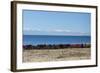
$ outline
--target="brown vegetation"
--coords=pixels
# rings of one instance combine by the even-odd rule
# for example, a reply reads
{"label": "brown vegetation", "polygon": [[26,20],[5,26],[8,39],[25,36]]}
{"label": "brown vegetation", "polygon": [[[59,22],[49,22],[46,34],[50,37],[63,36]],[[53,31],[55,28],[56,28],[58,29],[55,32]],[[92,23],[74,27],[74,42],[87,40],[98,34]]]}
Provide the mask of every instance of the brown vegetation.
{"label": "brown vegetation", "polygon": [[38,45],[34,46],[36,45],[24,45],[23,48],[27,50],[32,49],[60,49],[63,48],[61,49],[68,48],[90,48],[90,44],[59,44],[57,45],[53,44],[55,45],[48,44],[50,45],[43,44]]}

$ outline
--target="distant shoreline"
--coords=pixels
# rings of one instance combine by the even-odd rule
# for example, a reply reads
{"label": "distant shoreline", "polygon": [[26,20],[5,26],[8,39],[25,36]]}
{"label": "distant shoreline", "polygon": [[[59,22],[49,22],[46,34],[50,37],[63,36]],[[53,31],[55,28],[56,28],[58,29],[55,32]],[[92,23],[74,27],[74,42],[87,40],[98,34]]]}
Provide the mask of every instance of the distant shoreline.
{"label": "distant shoreline", "polygon": [[24,37],[24,35],[27,36],[87,36],[91,37],[91,35],[35,35],[27,34],[23,34]]}
{"label": "distant shoreline", "polygon": [[23,49],[25,50],[34,49],[58,49],[71,48],[90,48],[92,46],[89,44],[50,44],[46,45],[48,44],[43,44],[33,45],[29,44],[31,45],[23,45]]}

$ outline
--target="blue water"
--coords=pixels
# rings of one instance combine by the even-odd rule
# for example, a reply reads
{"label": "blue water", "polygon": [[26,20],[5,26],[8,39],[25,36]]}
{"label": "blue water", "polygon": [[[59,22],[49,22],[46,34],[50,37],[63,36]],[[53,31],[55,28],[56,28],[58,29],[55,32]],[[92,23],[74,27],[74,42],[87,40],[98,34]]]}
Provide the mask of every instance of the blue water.
{"label": "blue water", "polygon": [[32,45],[45,44],[84,44],[92,42],[91,41],[91,37],[89,36],[56,36],[42,35],[23,35],[23,45]]}

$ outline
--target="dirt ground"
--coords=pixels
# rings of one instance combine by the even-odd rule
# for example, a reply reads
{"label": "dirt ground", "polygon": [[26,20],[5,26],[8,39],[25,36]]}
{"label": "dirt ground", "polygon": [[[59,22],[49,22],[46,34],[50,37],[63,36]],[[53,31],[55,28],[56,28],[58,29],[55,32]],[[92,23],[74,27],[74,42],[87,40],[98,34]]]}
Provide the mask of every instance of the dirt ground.
{"label": "dirt ground", "polygon": [[62,61],[73,60],[77,60],[90,59],[91,55],[91,49],[89,48],[67,48],[63,49],[43,49],[41,50],[37,49],[27,50],[23,50],[23,62],[39,62],[54,61]]}

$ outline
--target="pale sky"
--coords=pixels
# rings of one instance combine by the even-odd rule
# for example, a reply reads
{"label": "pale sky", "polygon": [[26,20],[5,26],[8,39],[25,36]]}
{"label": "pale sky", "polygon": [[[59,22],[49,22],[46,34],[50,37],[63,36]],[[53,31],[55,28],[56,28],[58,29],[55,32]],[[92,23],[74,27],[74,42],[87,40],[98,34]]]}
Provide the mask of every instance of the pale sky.
{"label": "pale sky", "polygon": [[91,15],[90,13],[86,13],[70,12],[56,12],[52,11],[54,12],[48,11],[37,11],[27,10],[23,10],[23,34],[26,35],[90,35],[91,31],[90,33],[91,27],[90,29],[91,22],[90,24],[91,20],[90,22]]}

